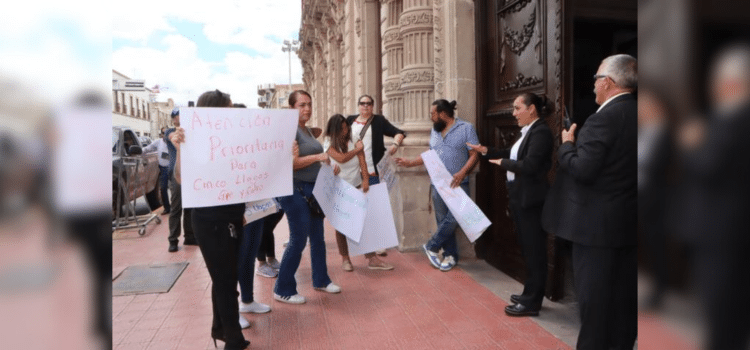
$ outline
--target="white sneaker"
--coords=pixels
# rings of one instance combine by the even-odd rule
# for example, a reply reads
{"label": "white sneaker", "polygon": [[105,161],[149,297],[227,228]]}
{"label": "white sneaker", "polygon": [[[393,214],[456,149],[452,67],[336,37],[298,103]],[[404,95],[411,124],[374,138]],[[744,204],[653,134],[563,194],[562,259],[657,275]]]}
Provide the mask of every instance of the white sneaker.
{"label": "white sneaker", "polygon": [[239,322],[242,329],[245,329],[250,327],[250,323],[249,322],[246,318],[241,315],[239,317]]}
{"label": "white sneaker", "polygon": [[269,260],[268,259],[267,263],[270,267],[278,271],[280,268],[280,263],[277,259],[273,258]]}
{"label": "white sneaker", "polygon": [[270,306],[259,302],[254,301],[250,303],[246,303],[240,302],[239,312],[244,313],[254,313],[258,314],[270,312],[271,310]]}
{"label": "white sneaker", "polygon": [[455,267],[457,263],[456,262],[454,257],[452,256],[448,256],[446,257],[445,257],[441,264],[439,269],[442,271],[448,271]]}
{"label": "white sneaker", "polygon": [[330,282],[325,288],[320,288],[316,287],[315,289],[317,290],[324,291],[328,293],[333,293],[331,294],[339,293],[341,292],[341,288],[333,283],[334,282]]}
{"label": "white sneaker", "polygon": [[278,276],[278,271],[272,268],[269,264],[263,263],[257,267],[256,272],[257,275],[270,278],[273,278]]}
{"label": "white sneaker", "polygon": [[281,302],[292,304],[302,304],[306,302],[305,298],[301,295],[297,294],[290,296],[282,296],[275,293],[274,294],[274,299]]}

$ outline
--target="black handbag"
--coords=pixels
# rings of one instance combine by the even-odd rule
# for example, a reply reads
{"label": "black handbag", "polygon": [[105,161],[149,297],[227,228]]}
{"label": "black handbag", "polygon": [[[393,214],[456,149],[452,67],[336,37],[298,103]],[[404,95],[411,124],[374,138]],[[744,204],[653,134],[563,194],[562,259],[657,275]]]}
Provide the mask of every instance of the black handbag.
{"label": "black handbag", "polygon": [[297,189],[302,197],[307,203],[310,209],[311,214],[318,216],[322,218],[326,216],[325,215],[322,209],[317,201],[313,195],[309,197],[305,195],[302,189],[298,187]]}

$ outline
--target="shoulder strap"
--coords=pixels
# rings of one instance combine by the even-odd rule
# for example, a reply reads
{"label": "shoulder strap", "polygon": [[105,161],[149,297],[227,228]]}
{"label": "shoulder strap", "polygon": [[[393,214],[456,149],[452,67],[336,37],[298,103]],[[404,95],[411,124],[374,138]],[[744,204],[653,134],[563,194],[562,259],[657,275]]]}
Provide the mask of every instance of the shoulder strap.
{"label": "shoulder strap", "polygon": [[368,120],[361,131],[360,130],[359,139],[361,140],[363,139],[375,116],[374,113]]}

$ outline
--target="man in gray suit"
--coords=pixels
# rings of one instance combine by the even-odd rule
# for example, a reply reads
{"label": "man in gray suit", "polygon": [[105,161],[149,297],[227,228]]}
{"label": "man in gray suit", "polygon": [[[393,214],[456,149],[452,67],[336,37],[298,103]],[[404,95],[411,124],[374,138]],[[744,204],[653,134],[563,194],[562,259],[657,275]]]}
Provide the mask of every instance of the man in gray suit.
{"label": "man in gray suit", "polygon": [[545,204],[542,223],[545,230],[572,242],[572,255],[576,296],[580,307],[581,326],[577,344],[577,349],[633,349],[637,333],[637,280],[636,245],[637,199],[637,102],[633,94],[637,86],[637,63],[635,58],[621,54],[605,58],[594,76],[594,91],[599,110],[588,118],[576,137],[576,123],[567,131],[562,132],[562,144],[558,150],[559,166],[555,184]]}

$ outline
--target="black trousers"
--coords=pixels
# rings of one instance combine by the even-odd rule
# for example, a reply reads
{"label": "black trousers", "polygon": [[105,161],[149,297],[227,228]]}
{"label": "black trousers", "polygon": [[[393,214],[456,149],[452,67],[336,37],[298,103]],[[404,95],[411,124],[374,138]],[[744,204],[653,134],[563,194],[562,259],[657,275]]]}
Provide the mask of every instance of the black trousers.
{"label": "black trousers", "polygon": [[176,182],[173,173],[170,177],[171,205],[169,216],[169,232],[168,241],[172,244],[177,244],[183,225],[185,230],[184,239],[189,241],[195,239],[194,231],[191,223],[192,221],[191,217],[192,209],[184,209],[184,218],[181,196],[181,185]]}
{"label": "black trousers", "polygon": [[520,245],[526,268],[526,278],[524,282],[524,289],[521,296],[521,304],[528,307],[537,308],[541,306],[544,297],[547,274],[547,236],[541,226],[541,215],[542,207],[521,208],[520,204],[512,200],[509,204],[512,217],[514,221],[517,233],[517,238]]}
{"label": "black trousers", "polygon": [[279,210],[278,212],[267,216],[264,218],[262,238],[261,239],[257,259],[258,261],[265,262],[267,258],[275,258],[275,252],[274,250],[275,240],[273,232],[278,223],[280,222],[284,214],[283,210]]}
{"label": "black trousers", "polygon": [[637,247],[595,247],[578,244],[574,242],[572,246],[572,258],[575,289],[580,308],[581,326],[577,343],[577,349],[623,349],[632,350],[637,336]]}
{"label": "black trousers", "polygon": [[193,216],[193,226],[196,238],[212,281],[212,295],[213,319],[211,332],[212,336],[225,339],[227,349],[243,348],[245,339],[242,333],[239,321],[239,309],[237,285],[238,281],[238,251],[242,234],[242,219],[232,223],[237,233],[237,238],[230,237],[229,226],[230,222],[201,220]]}

